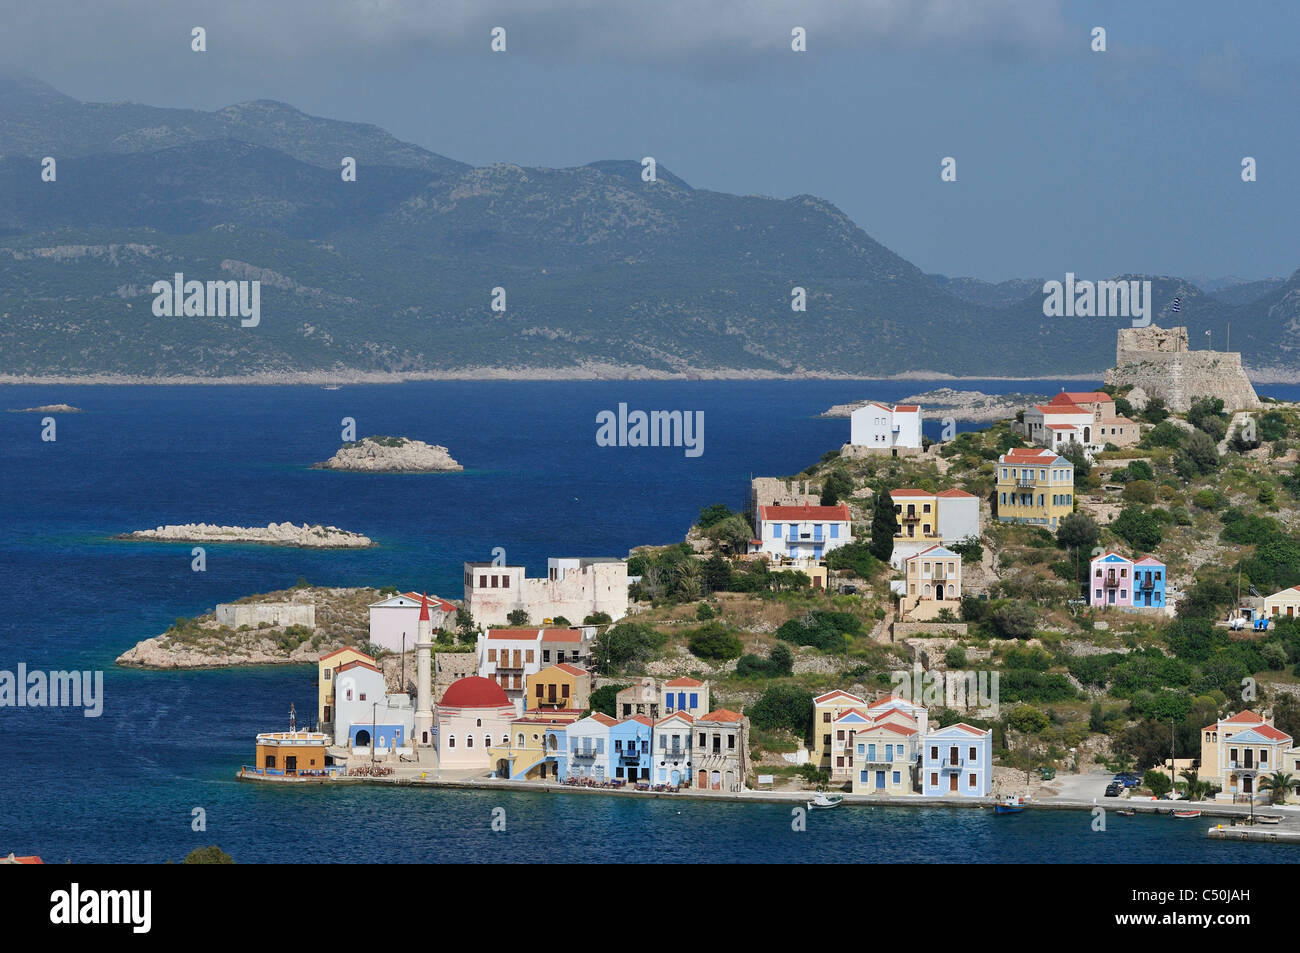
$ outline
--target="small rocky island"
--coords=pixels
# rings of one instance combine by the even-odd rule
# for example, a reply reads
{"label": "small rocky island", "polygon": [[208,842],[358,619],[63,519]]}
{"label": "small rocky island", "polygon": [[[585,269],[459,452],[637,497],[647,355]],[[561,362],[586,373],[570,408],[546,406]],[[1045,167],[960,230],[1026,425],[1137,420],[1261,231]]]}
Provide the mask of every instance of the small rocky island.
{"label": "small rocky island", "polygon": [[151,530],[141,530],[119,535],[116,539],[206,543],[253,543],[303,548],[346,549],[366,548],[375,545],[369,537],[340,529],[334,526],[309,525],[305,523],[300,526],[288,522],[272,523],[265,527],[224,526],[205,523],[159,526]]}
{"label": "small rocky island", "polygon": [[27,408],[13,409],[9,409],[9,413],[83,413],[81,409],[68,404],[53,404]]}
{"label": "small rocky island", "polygon": [[[1028,406],[1050,400],[1046,395],[1018,393],[992,395],[977,391],[959,391],[946,386],[904,398],[893,403],[920,405],[926,418],[951,417],[958,420],[977,422],[995,422],[1014,416],[1016,412]],[[835,405],[819,416],[825,417],[849,417],[853,411],[869,402],[864,401]]]}
{"label": "small rocky island", "polygon": [[376,589],[299,586],[291,589],[246,597],[201,615],[178,620],[162,634],[141,641],[116,659],[116,664],[129,667],[170,670],[257,665],[308,664],[336,648],[351,646],[365,649],[369,633],[369,604],[385,596]]}
{"label": "small rocky island", "polygon": [[316,464],[313,468],[359,472],[418,473],[462,471],[463,467],[452,457],[446,447],[404,437],[370,436],[344,445],[329,460]]}

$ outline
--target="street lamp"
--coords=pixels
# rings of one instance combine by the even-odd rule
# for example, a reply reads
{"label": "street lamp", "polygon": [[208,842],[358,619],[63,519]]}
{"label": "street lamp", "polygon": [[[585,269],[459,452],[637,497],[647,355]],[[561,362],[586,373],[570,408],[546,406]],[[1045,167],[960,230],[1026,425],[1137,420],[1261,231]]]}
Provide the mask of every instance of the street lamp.
{"label": "street lamp", "polygon": [[377,701],[372,703],[372,728],[371,739],[372,766],[375,764],[377,724]]}

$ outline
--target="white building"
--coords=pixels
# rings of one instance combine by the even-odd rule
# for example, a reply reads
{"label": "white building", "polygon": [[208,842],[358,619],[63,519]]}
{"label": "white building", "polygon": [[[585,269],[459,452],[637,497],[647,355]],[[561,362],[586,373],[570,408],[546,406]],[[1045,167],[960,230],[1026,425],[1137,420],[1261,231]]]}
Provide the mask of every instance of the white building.
{"label": "white building", "polygon": [[691,765],[692,737],[694,718],[682,709],[661,719],[654,726],[652,753],[652,777],[655,784],[690,785],[692,777]]}
{"label": "white building", "polygon": [[870,402],[850,413],[850,444],[885,451],[904,449],[920,450],[922,446],[921,410],[918,405],[887,405],[876,402]]}
{"label": "white building", "polygon": [[600,712],[595,712],[588,717],[575,722],[568,727],[566,734],[569,747],[568,776],[594,779],[602,781],[613,777],[610,759],[611,755],[610,730],[618,721]]}
{"label": "white building", "polygon": [[[370,629],[370,643],[394,652],[412,651],[415,645],[422,598],[420,593],[408,592],[393,596],[369,605]],[[431,595],[428,599],[431,627],[435,631],[453,627],[457,610],[455,604]]]}
{"label": "white building", "polygon": [[483,626],[508,624],[510,612],[521,611],[527,613],[529,624],[545,624],[561,616],[574,625],[581,624],[587,616],[600,612],[608,614],[614,622],[626,615],[628,610],[628,581],[626,560],[616,558],[549,558],[546,578],[527,578],[524,566],[504,566],[486,562],[464,563],[464,601],[475,622]]}
{"label": "white building", "polygon": [[982,530],[980,515],[979,498],[963,490],[953,488],[935,492],[912,488],[900,488],[890,491],[899,523],[899,530],[895,537],[890,563],[893,568],[902,569],[906,559],[936,544],[950,545],[981,536]]}
{"label": "white building", "polygon": [[922,793],[927,796],[983,797],[992,794],[992,732],[957,723],[925,734],[922,749]]}
{"label": "white building", "polygon": [[525,710],[526,679],[544,668],[559,662],[585,659],[589,653],[589,643],[578,629],[550,628],[504,628],[489,630],[478,637],[476,646],[478,675],[496,682],[505,692],[521,717]]}
{"label": "white building", "polygon": [[852,542],[851,515],[848,505],[842,503],[834,506],[760,506],[756,518],[757,552],[794,559],[809,558],[819,560],[828,552]]}
{"label": "white building", "polygon": [[340,666],[334,679],[334,743],[339,746],[367,750],[374,744],[376,755],[383,755],[393,750],[403,751],[413,744],[415,713],[410,697],[405,694],[388,694],[385,676],[378,668],[364,661],[355,660]]}

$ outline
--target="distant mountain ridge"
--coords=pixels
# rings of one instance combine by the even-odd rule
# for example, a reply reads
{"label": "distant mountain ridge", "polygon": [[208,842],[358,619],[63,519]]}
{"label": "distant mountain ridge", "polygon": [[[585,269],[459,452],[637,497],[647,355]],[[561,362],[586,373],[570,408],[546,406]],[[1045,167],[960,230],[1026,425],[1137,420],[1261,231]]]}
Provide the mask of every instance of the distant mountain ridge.
{"label": "distant mountain ridge", "polygon": [[[655,183],[642,182],[640,162],[608,159],[573,168],[474,167],[400,141],[375,126],[315,118],[281,103],[260,100],[211,112],[77,101],[36,80],[0,77],[0,375],[222,376],[302,373],[434,374],[476,368],[523,374],[886,376],[907,372],[977,376],[1040,376],[1099,373],[1113,363],[1118,319],[1044,318],[1040,278],[992,283],[928,275],[875,240],[831,203],[808,194],[777,200],[693,188],[661,165]],[[1295,374],[1300,345],[1300,277],[1228,286],[1212,296],[1187,279],[1152,277],[1157,323],[1188,324],[1195,345],[1231,321],[1234,342],[1252,342],[1245,363],[1266,373]],[[192,279],[257,279],[262,282],[262,322],[254,329],[224,318],[154,318],[150,286],[179,272]],[[57,182],[41,182],[40,161],[57,158]],[[357,160],[356,182],[339,177],[343,155]],[[795,287],[806,289],[807,311],[790,309]],[[505,288],[505,314],[490,309],[495,288]],[[1170,320],[1169,303],[1180,293],[1183,308]]]}

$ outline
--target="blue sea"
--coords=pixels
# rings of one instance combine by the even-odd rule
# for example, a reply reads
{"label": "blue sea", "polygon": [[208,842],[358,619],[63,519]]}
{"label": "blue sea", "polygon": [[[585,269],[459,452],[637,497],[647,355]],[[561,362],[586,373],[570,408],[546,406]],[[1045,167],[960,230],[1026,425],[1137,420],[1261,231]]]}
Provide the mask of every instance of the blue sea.
{"label": "blue sea", "polygon": [[[636,544],[679,542],[702,506],[716,502],[742,507],[751,475],[792,475],[847,439],[848,421],[814,416],[833,404],[867,397],[892,401],[943,382],[438,382],[346,387],[148,386],[0,386],[0,409],[69,402],[85,412],[57,416],[57,440],[41,441],[41,415],[0,413],[0,670],[103,669],[105,710],[98,719],[67,709],[0,708],[0,851],[78,862],[159,862],[180,859],[194,847],[215,842],[241,862],[307,862],[639,861],[1170,862],[1300,859],[1300,851],[1275,845],[1223,845],[1204,838],[1204,825],[1138,817],[1094,835],[1087,813],[1045,811],[1000,819],[982,811],[878,809],[817,812],[803,834],[791,831],[789,807],[587,796],[399,789],[282,789],[233,781],[258,731],[286,728],[290,703],[309,718],[315,714],[314,669],[309,667],[149,673],[113,668],[114,657],[177,618],[210,610],[216,603],[295,584],[396,585],[459,599],[462,562],[491,559],[494,547],[539,574],[549,555],[624,555]],[[114,534],[170,523],[264,524],[283,521],[334,524],[375,538],[379,547],[361,552],[311,552],[259,546],[208,545],[206,572],[191,572],[190,545],[116,541]],[[466,468],[461,474],[365,475],[311,470],[336,450],[347,417],[355,418],[357,435],[398,434],[445,445]],[[624,403],[632,410],[704,410],[704,453],[688,458],[682,448],[614,448],[595,445],[596,415]],[[995,392],[1081,389],[1080,382],[970,381],[952,386]],[[491,832],[491,809],[506,808],[507,831]],[[1260,391],[1295,400],[1300,387],[1262,387]],[[194,808],[204,809],[206,831],[191,830]]]}

